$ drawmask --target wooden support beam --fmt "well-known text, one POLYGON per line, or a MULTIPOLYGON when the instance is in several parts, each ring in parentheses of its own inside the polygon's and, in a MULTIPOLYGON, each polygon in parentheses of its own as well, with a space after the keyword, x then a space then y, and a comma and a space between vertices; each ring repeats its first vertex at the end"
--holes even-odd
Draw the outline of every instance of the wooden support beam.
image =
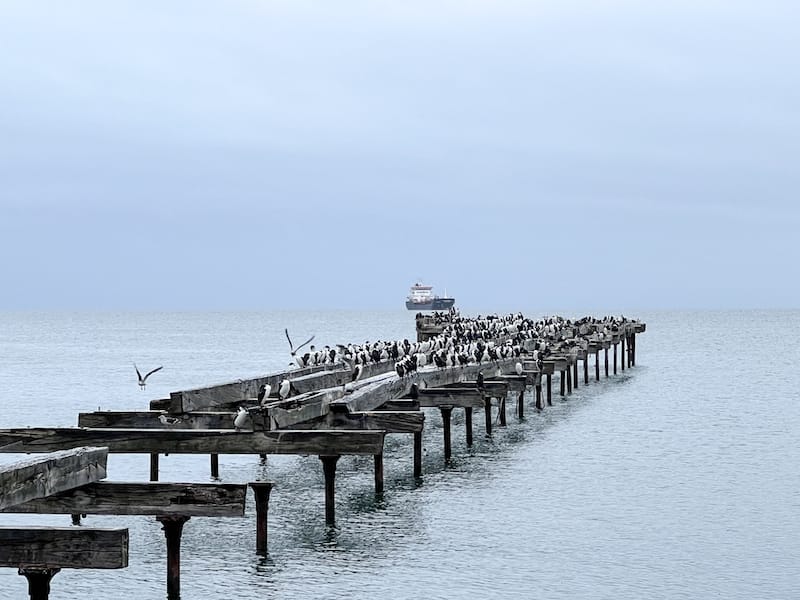
POLYGON ((3 509, 4 513, 83 514, 108 515, 152 515, 181 514, 189 516, 244 517, 246 488, 244 484, 159 483, 96 482, 3 509))
POLYGON ((128 567, 128 529, 120 529, 56 527, 0 527, 0 567, 103 569, 114 569, 128 567))
POLYGON ((139 430, 71 428, 20 428, 16 429, 0 429, 0 452, 47 452, 57 449, 89 445, 107 446, 110 453, 241 454, 313 454, 334 452, 338 454, 375 454, 382 451, 384 433, 380 431, 339 431, 290 430, 259 432, 238 432, 227 430, 165 430, 145 429, 139 430))
MULTIPOLYGON (((524 391, 528 385, 529 375, 513 375, 502 375, 486 379, 483 383, 497 381, 505 383, 508 385, 508 391, 524 391)), ((536 375, 538 375, 537 371, 536 375)))
POLYGON ((37 457, 6 465, 0 465, 0 510, 97 481, 106 477, 106 472, 108 449, 101 447, 79 447, 74 449, 55 452, 46 456, 37 457))
POLYGON ((97 412, 79 413, 78 422, 78 427, 99 428, 151 429, 234 429, 233 421, 236 411, 201 412, 182 414, 171 414, 164 411, 95 411, 97 412))
POLYGON ((484 400, 485 396, 483 392, 475 387, 456 388, 454 387, 443 387, 441 388, 428 388, 419 390, 418 402, 421 407, 441 407, 442 405, 464 407, 475 407, 479 408, 484 406, 484 400))

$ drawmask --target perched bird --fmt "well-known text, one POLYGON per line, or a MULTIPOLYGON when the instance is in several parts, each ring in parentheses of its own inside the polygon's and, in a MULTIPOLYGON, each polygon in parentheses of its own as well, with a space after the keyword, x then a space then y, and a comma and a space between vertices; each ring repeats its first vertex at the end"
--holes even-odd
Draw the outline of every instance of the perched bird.
POLYGON ((363 370, 363 368, 361 364, 357 364, 351 376, 351 382, 355 382, 356 381, 361 377, 363 370))
POLYGON ((263 407, 266 402, 267 402, 271 392, 271 386, 268 384, 262 384, 259 388, 258 396, 257 397, 259 404, 263 407))
POLYGON ((477 377, 477 385, 478 389, 483 389, 484 387, 484 376, 482 372, 479 372, 479 373, 477 377))
POLYGON ((291 382, 287 379, 283 379, 280 385, 279 390, 279 396, 281 400, 283 400, 289 397, 291 389, 291 382))
POLYGON ((142 376, 142 375, 138 369, 134 362, 134 366, 138 377, 138 384, 141 390, 144 390, 146 386, 146 382, 149 376, 163 368, 163 365, 148 372, 146 375, 142 376))
POLYGON ((161 423, 165 425, 174 425, 181 422, 181 419, 177 417, 171 417, 164 414, 160 414, 158 418, 161 423))
POLYGON ((520 362, 516 362, 515 365, 515 370, 517 375, 523 375, 523 366, 520 362))
POLYGON ((243 428, 247 421, 249 414, 248 410, 245 408, 240 406, 234 419, 234 427, 236 431, 240 431, 243 428))

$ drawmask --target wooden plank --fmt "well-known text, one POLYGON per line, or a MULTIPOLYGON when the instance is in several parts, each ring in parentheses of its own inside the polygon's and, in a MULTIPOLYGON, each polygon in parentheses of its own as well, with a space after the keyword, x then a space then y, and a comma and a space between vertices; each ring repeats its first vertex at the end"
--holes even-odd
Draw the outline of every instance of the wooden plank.
POLYGON ((468 408, 483 408, 485 405, 485 396, 481 391, 474 387, 464 388, 442 387, 444 388, 431 388, 420 390, 418 400, 421 407, 431 407, 452 406, 468 408))
POLYGON ((182 414, 171 414, 165 411, 95 411, 97 412, 79 413, 78 422, 78 427, 101 428, 156 429, 234 429, 233 420, 236 414, 234 411, 207 412, 198 412, 182 414))
POLYGON ((239 454, 377 454, 383 450, 383 436, 382 432, 362 431, 298 431, 292 430, 245 432, 225 430, 100 429, 79 428, 22 428, 18 429, 0 429, 0 452, 24 453, 29 452, 48 452, 54 450, 88 445, 107 446, 110 453, 239 454))
POLYGON ((262 376, 174 392, 170 394, 171 403, 169 409, 170 413, 182 413, 196 411, 228 405, 257 397, 259 388, 262 384, 269 384, 272 388, 272 395, 277 396, 279 385, 284 378, 293 378, 331 369, 339 369, 340 365, 324 365, 311 367, 290 369, 262 376))
MULTIPOLYGON (((509 390, 509 386, 507 382, 488 378, 484 380, 483 389, 488 396, 495 397, 501 397, 507 395, 509 390)), ((466 380, 453 385, 453 386, 464 387, 469 387, 474 386, 477 390, 477 381, 466 380)))
POLYGON ((527 385, 528 377, 525 375, 504 375, 494 378, 507 384, 509 391, 525 391, 527 385))
POLYGON ((244 517, 247 484, 161 483, 96 482, 46 497, 16 505, 1 511, 6 513, 83 514, 110 515, 154 515, 177 514, 188 516, 244 517))
POLYGON ((96 447, 80 447, 56 452, 46 456, 29 459, 11 464, 0 466, 0 510, 9 507, 32 500, 74 488, 106 477, 106 470, 108 449, 96 447))
POLYGON ((0 567, 69 568, 114 569, 128 567, 128 529, 31 527, 27 528, 7 527, 0 527, 0 567))
POLYGON ((424 413, 418 410, 411 411, 376 411, 357 413, 330 413, 326 418, 301 425, 310 429, 335 429, 358 430, 381 430, 387 433, 413 433, 423 431, 425 417, 424 413))

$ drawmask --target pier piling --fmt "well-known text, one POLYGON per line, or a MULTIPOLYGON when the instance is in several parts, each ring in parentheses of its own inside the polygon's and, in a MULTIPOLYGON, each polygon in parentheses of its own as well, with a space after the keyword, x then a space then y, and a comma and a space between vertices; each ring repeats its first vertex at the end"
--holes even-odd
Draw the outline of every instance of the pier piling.
POLYGON ((473 411, 472 407, 465 407, 465 427, 466 443, 469 448, 473 445, 473 422, 472 424, 473 411))
POLYGON ((18 574, 26 577, 28 584, 28 591, 30 600, 48 600, 50 589, 50 582, 53 576, 60 572, 60 568, 37 568, 19 567, 18 574))
POLYGON ((190 517, 183 515, 160 515, 156 517, 157 521, 161 523, 166 537, 167 553, 167 596, 168 600, 180 600, 180 558, 181 554, 180 549, 183 526, 190 517))
POLYGON ((268 510, 270 493, 273 486, 273 482, 250 482, 249 485, 254 491, 256 514, 256 553, 262 555, 268 555, 268 510))

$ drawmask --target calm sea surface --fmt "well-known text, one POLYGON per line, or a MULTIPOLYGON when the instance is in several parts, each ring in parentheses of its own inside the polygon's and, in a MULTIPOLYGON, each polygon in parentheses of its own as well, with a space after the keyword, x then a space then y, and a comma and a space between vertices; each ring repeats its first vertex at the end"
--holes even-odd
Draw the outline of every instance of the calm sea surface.
MULTIPOLYGON (((647 322, 647 333, 637 337, 637 367, 585 387, 537 415, 528 396, 524 423, 509 414, 509 426, 484 440, 481 419, 475 416, 476 445, 466 450, 462 414, 455 415, 453 463, 444 468, 439 411, 427 411, 423 483, 413 481, 411 435, 388 436, 385 463, 386 492, 380 500, 373 494, 372 458, 342 458, 337 474, 337 529, 325 529, 322 467, 317 457, 270 457, 264 466, 256 456, 221 456, 222 482, 243 482, 268 478, 276 483, 270 503, 269 558, 255 556, 254 508, 250 497, 246 519, 193 518, 185 525, 182 549, 182 590, 184 599, 273 598, 472 598, 617 599, 665 598, 800 599, 800 311, 743 312, 662 312, 633 314, 647 322)), ((0 314, 0 403, 3 427, 75 425, 80 411, 146 409, 150 399, 167 397, 171 391, 266 373, 286 366, 289 358, 283 327, 288 327, 297 343, 314 333, 318 344, 414 336, 411 312, 358 312, 0 314), (141 393, 131 362, 145 370, 164 364, 141 393)), ((130 528, 130 567, 115 571, 63 571, 53 579, 51 598, 69 600, 100 598, 157 599, 165 597, 165 537, 153 517, 88 517, 86 526, 121 526, 130 528)), ((160 460, 162 481, 209 481, 208 457, 171 455, 160 460)), ((149 462, 146 455, 109 456, 109 480, 147 481, 149 462)), ((27 598, 26 582, 14 569, 0 569, 0 599, 27 598)), ((0 515, 1 525, 43 524, 67 526, 68 515, 0 515)), ((0 462, 13 462, 19 455, 0 455, 0 462)))

